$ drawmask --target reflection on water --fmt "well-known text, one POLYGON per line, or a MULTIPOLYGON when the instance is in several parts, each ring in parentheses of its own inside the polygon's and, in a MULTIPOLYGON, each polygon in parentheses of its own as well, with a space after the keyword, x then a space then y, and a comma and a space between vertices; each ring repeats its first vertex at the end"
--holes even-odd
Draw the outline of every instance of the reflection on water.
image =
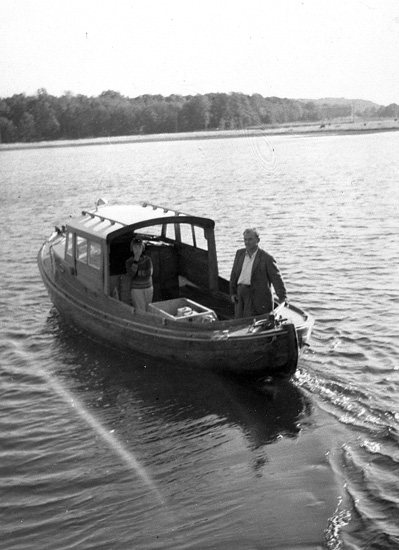
MULTIPOLYGON (((234 377, 209 371, 200 372, 191 368, 174 368, 159 361, 138 355, 132 356, 100 345, 64 322, 54 309, 47 324, 66 358, 67 370, 56 375, 73 380, 73 388, 76 393, 92 392, 91 406, 98 409, 111 408, 120 423, 131 413, 130 408, 137 408, 137 415, 148 415, 154 420, 159 420, 165 423, 175 422, 181 425, 185 423, 189 432, 191 424, 211 417, 213 424, 217 418, 218 425, 239 427, 247 439, 249 448, 256 450, 283 437, 294 437, 300 432, 300 420, 310 414, 311 404, 304 392, 291 382, 282 381, 270 386, 240 377, 234 377)), ((185 428, 179 427, 184 432, 185 428)))

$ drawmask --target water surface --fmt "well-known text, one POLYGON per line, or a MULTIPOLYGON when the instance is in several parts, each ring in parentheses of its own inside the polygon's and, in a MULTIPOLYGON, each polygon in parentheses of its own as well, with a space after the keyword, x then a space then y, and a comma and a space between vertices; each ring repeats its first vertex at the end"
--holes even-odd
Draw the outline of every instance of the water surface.
POLYGON ((399 133, 382 133, 351 136, 266 136, 216 140, 118 144, 95 146, 0 151, 2 252, 0 450, 0 547, 5 550, 124 549, 288 549, 307 548, 396 549, 399 545, 399 459, 398 352, 399 284, 398 224, 399 133), (261 245, 275 256, 285 278, 291 302, 299 304, 317 318, 310 348, 301 360, 296 379, 267 391, 212 373, 206 375, 108 349, 67 325, 52 307, 36 269, 36 253, 55 225, 93 205, 98 197, 127 202, 145 200, 216 219, 220 272, 228 278, 236 248, 241 246, 243 228, 256 225, 261 233, 261 245))

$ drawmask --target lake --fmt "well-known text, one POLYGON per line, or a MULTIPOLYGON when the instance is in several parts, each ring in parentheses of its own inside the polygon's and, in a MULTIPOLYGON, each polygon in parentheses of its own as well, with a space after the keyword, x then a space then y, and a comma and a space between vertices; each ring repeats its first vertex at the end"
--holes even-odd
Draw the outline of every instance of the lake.
POLYGON ((6 550, 198 550, 321 549, 382 550, 399 548, 399 245, 399 132, 334 136, 244 136, 236 138, 125 143, 0 151, 1 213, 1 261, 0 406, 0 548, 6 550), (109 349, 66 323, 51 306, 36 265, 37 251, 56 225, 92 206, 100 196, 116 202, 147 201, 215 219, 220 274, 228 278, 245 227, 256 226, 261 234, 260 245, 275 256, 286 283, 289 299, 316 317, 310 347, 302 357, 295 378, 268 391, 212 373, 205 374, 109 349))

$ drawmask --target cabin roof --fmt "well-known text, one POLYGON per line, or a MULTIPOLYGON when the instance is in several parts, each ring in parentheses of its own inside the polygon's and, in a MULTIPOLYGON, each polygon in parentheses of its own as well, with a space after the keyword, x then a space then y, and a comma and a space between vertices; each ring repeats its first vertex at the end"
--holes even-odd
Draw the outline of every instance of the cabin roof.
POLYGON ((66 224, 68 229, 94 237, 98 240, 109 240, 115 233, 120 234, 127 230, 132 231, 136 228, 142 228, 153 225, 165 223, 192 223, 204 227, 214 227, 214 222, 208 218, 193 216, 168 208, 146 203, 127 205, 104 205, 92 210, 84 210, 80 217, 72 218, 66 224))

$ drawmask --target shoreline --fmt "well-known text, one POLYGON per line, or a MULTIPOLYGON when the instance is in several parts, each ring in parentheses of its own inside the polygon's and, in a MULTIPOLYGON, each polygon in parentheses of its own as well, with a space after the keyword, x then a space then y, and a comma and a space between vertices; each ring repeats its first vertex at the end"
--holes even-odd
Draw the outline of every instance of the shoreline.
POLYGON ((374 121, 318 123, 273 125, 239 130, 218 130, 176 133, 121 136, 49 141, 33 142, 0 143, 0 151, 35 149, 46 148, 91 146, 95 145, 157 142, 214 139, 223 139, 245 137, 276 136, 315 136, 348 135, 399 131, 399 120, 390 120, 378 120, 374 121))

